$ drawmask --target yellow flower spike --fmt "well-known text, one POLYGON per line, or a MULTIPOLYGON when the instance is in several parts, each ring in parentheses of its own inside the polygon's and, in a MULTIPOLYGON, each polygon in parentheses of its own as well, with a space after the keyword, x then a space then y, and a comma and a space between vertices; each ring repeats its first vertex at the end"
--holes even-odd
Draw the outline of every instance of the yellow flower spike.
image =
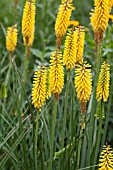
POLYGON ((9 52, 13 52, 14 51, 17 44, 17 38, 18 34, 17 25, 13 25, 15 26, 9 27, 7 29, 6 42, 6 47, 9 52))
POLYGON ((109 11, 110 13, 109 4, 109 0, 95 0, 95 8, 96 9, 92 10, 90 20, 91 18, 91 23, 94 33, 95 37, 95 41, 98 43, 102 41, 104 31, 105 31, 108 25, 109 11))
POLYGON ((77 41, 76 46, 76 63, 82 62, 83 60, 84 45, 85 35, 85 31, 83 26, 78 26, 80 27, 76 28, 76 32, 75 30, 76 34, 75 32, 77 41))
POLYGON ((101 153, 100 152, 99 166, 99 170, 113 170, 113 151, 110 146, 111 145, 107 145, 107 144, 103 146, 103 149, 101 153))
POLYGON ((72 29, 69 29, 67 34, 65 42, 65 46, 63 58, 64 62, 66 66, 66 69, 70 69, 71 70, 75 64, 76 60, 76 42, 77 44, 76 32, 74 31, 74 27, 70 28, 72 29))
POLYGON ((107 101, 109 94, 109 90, 110 76, 110 66, 107 62, 103 62, 103 64, 102 64, 100 73, 97 86, 96 93, 96 98, 98 101, 103 100, 104 102, 107 101))
POLYGON ((35 25, 35 13, 36 9, 35 4, 35 0, 26 0, 26 2, 24 8, 22 22, 22 30, 24 45, 28 44, 26 45, 31 46, 33 42, 34 37, 35 25))
POLYGON ((51 65, 50 63, 50 87, 53 94, 55 94, 56 98, 58 97, 58 96, 61 92, 64 85, 64 75, 63 64, 62 64, 63 62, 62 57, 62 53, 58 50, 56 49, 52 54, 50 61, 51 65))
POLYGON ((109 10, 110 12, 113 5, 113 0, 108 0, 109 4, 109 10))
POLYGON ((47 75, 46 71, 44 67, 39 67, 39 69, 35 72, 34 77, 32 92, 32 103, 34 106, 36 108, 40 110, 40 109, 43 105, 45 101, 46 95, 46 75, 47 75))
POLYGON ((77 94, 78 100, 80 101, 81 105, 81 112, 85 112, 86 110, 86 104, 90 97, 92 88, 92 84, 91 77, 92 79, 91 68, 90 70, 91 66, 92 65, 90 65, 85 62, 84 62, 80 64, 79 64, 75 70, 75 79, 74 84, 75 82, 75 87, 77 94))
POLYGON ((46 84, 46 98, 49 99, 47 98, 51 97, 51 93, 50 82, 50 75, 49 66, 46 71, 47 71, 46 84))
POLYGON ((72 10, 74 10, 73 3, 72 5, 72 0, 62 0, 61 5, 60 5, 56 20, 55 27, 55 32, 57 40, 57 48, 60 48, 61 44, 62 37, 66 34, 66 31, 68 27, 70 18, 71 16, 72 10))

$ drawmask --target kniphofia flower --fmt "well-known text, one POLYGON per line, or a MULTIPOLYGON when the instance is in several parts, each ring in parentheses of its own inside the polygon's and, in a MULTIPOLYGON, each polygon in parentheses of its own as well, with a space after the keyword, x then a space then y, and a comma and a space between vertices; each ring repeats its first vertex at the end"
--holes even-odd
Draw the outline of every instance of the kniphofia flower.
POLYGON ((99 170, 113 170, 113 152, 110 146, 111 145, 107 145, 107 144, 103 146, 103 149, 101 153, 100 152, 99 166, 99 170))
POLYGON ((47 72, 46 81, 46 98, 49 99, 47 98, 51 97, 51 93, 50 82, 50 73, 49 66, 46 71, 47 72))
POLYGON ((33 42, 34 37, 35 25, 35 13, 36 9, 35 4, 35 0, 26 0, 26 2, 24 8, 22 22, 22 30, 24 45, 28 44, 26 45, 31 46, 33 42))
POLYGON ((61 44, 62 37, 66 34, 66 31, 68 27, 70 18, 71 16, 72 10, 74 10, 73 3, 72 5, 72 0, 62 0, 61 3, 61 5, 60 5, 56 20, 55 27, 55 31, 57 39, 57 47, 59 48, 61 44))
POLYGON ((109 85, 110 81, 109 83, 110 79, 110 66, 107 62, 103 62, 103 64, 102 64, 100 73, 97 86, 96 93, 96 97, 98 101, 103 100, 104 102, 107 101, 109 94, 109 85))
POLYGON ((65 47, 63 57, 64 62, 66 66, 66 69, 70 69, 71 70, 75 64, 76 60, 76 48, 77 40, 76 33, 74 29, 74 28, 73 26, 70 30, 69 28, 66 38, 65 43, 65 47))
POLYGON ((109 15, 110 10, 109 7, 109 0, 95 0, 95 9, 92 11, 91 16, 91 23, 95 36, 95 41, 98 43, 102 41, 104 31, 105 31, 108 25, 109 15))
POLYGON ((80 27, 76 28, 75 35, 76 33, 76 40, 77 38, 76 42, 77 40, 76 47, 76 63, 82 62, 83 60, 84 45, 85 35, 85 31, 83 26, 78 26, 80 27))
POLYGON ((86 107, 86 104, 90 97, 92 88, 92 84, 91 77, 92 79, 91 69, 91 65, 90 65, 85 62, 82 63, 77 65, 76 69, 75 70, 75 87, 77 94, 78 100, 80 101, 81 105, 81 112, 85 112, 86 110, 85 105, 86 107))
POLYGON ((18 34, 17 25, 13 25, 15 26, 9 27, 7 29, 6 42, 6 47, 9 52, 13 52, 14 51, 17 44, 17 38, 18 34))
POLYGON ((45 101, 46 95, 46 75, 47 75, 46 71, 44 67, 39 67, 37 71, 35 72, 34 77, 32 92, 32 104, 33 104, 35 108, 40 109, 43 105, 45 101))
POLYGON ((109 9, 111 12, 111 9, 113 5, 113 0, 108 0, 109 4, 109 9))
POLYGON ((61 92, 64 85, 64 75, 63 66, 62 62, 63 64, 62 54, 57 48, 52 54, 51 58, 50 59, 50 64, 51 62, 50 67, 50 87, 53 94, 55 94, 56 97, 58 97, 58 96, 61 92))

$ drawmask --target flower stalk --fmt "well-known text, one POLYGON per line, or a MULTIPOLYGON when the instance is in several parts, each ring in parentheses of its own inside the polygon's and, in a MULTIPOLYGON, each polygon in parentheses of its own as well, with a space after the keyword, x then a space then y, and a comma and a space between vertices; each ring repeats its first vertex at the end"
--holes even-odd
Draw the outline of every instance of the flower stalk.
POLYGON ((48 170, 52 170, 52 164, 54 156, 54 148, 55 134, 56 121, 57 113, 57 109, 58 101, 57 101, 55 96, 54 95, 53 106, 52 120, 52 126, 51 139, 50 155, 50 159, 49 166, 48 170))
POLYGON ((63 122, 62 131, 62 135, 61 148, 65 147, 64 146, 64 139, 65 135, 66 123, 66 119, 68 107, 68 99, 69 93, 70 79, 70 72, 69 70, 67 74, 67 78, 66 91, 65 96, 64 109, 63 122))
POLYGON ((95 66, 95 70, 94 85, 92 97, 91 104, 91 109, 89 111, 90 115, 89 126, 90 131, 89 132, 89 136, 88 151, 88 157, 87 166, 90 166, 91 165, 90 162, 92 151, 92 144, 93 140, 94 128, 95 116, 97 103, 96 98, 96 91, 97 83, 99 75, 100 68, 102 59, 102 45, 100 42, 97 46, 97 49, 95 55, 96 59, 95 66))
MULTIPOLYGON (((98 153, 101 140, 101 137, 102 133, 101 135, 102 131, 102 121, 104 112, 103 114, 102 111, 102 102, 101 104, 100 113, 99 124, 98 128, 97 137, 95 145, 95 148, 94 156, 93 160, 94 158, 93 163, 95 165, 97 161, 98 153)), ((93 170, 95 169, 94 167, 93 170)))
MULTIPOLYGON (((77 163, 76 170, 79 170, 80 166, 80 156, 82 144, 82 140, 83 130, 81 127, 79 137, 79 142, 78 140, 79 144, 78 142, 77 156, 77 163)), ((82 114, 82 113, 81 112, 81 114, 82 114)))
POLYGON ((35 155, 35 157, 34 155, 35 159, 35 169, 38 169, 37 156, 37 147, 38 137, 38 133, 39 123, 40 115, 39 111, 37 111, 36 116, 36 123, 35 136, 35 140, 34 138, 35 142, 34 140, 35 148, 34 146, 35 152, 34 151, 35 155))

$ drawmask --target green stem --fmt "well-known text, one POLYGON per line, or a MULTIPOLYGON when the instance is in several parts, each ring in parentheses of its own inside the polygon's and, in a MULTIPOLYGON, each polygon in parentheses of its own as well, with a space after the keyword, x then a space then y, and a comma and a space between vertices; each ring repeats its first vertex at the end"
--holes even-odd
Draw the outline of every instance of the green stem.
MULTIPOLYGON (((101 139, 102 125, 102 119, 103 115, 102 110, 102 103, 101 101, 101 105, 100 116, 101 114, 99 121, 98 131, 96 143, 95 147, 94 158, 93 164, 95 165, 97 160, 99 149, 101 139)), ((94 168, 92 169, 94 170, 94 168)))
POLYGON ((70 102, 71 100, 70 104, 71 106, 69 120, 69 132, 70 140, 72 140, 73 136, 74 134, 75 136, 75 130, 76 132, 75 128, 73 131, 73 120, 77 120, 76 116, 77 112, 76 103, 75 99, 77 98, 74 85, 72 80, 70 80, 70 85, 69 89, 71 93, 71 94, 70 98, 71 96, 70 102))
POLYGON ((41 170, 44 170, 44 158, 43 153, 44 155, 43 151, 45 149, 41 146, 43 146, 43 140, 41 138, 39 141, 40 152, 41 164, 41 170))
POLYGON ((64 115, 63 120, 62 133, 62 139, 61 148, 65 147, 64 146, 64 142, 65 132, 66 124, 66 120, 68 105, 68 101, 69 87, 70 83, 69 78, 69 71, 67 74, 67 79, 66 92, 65 98, 64 109, 64 115))
POLYGON ((28 68, 29 58, 28 54, 29 48, 27 44, 25 48, 25 53, 23 67, 23 73, 22 78, 24 86, 24 88, 25 88, 27 77, 27 70, 28 68))
POLYGON ((54 155, 53 153, 54 149, 54 144, 55 130, 56 122, 57 110, 57 106, 58 102, 55 97, 54 95, 54 102, 53 111, 52 124, 52 129, 51 138, 51 142, 50 155, 50 161, 48 170, 52 170, 53 154, 54 155))
MULTIPOLYGON (((27 75, 28 61, 27 52, 28 54, 28 47, 26 44, 25 53, 24 61, 23 68, 23 73, 22 78, 23 84, 23 88, 21 92, 21 107, 22 107, 24 100, 24 92, 26 85, 27 75)), ((24 159, 25 161, 24 160, 25 164, 25 170, 27 170, 26 167, 27 163, 26 159, 27 161, 26 148, 26 142, 24 138, 22 142, 23 144, 24 159)), ((23 129, 23 124, 22 123, 21 112, 19 116, 20 118, 20 122, 21 130, 20 130, 22 133, 23 129)), ((23 112, 23 109, 20 111, 23 112)))
POLYGON ((38 111, 37 110, 36 120, 36 124, 35 137, 35 142, 34 140, 35 145, 34 150, 35 148, 34 154, 35 152, 35 170, 39 169, 37 167, 38 163, 37 162, 37 148, 38 134, 39 123, 40 115, 38 111))
POLYGON ((97 83, 99 75, 100 68, 101 64, 101 59, 102 47, 101 42, 99 45, 98 43, 98 48, 96 54, 96 65, 95 63, 96 70, 95 75, 94 86, 92 100, 91 104, 92 108, 91 106, 91 111, 88 112, 92 115, 90 115, 89 128, 89 134, 88 149, 88 159, 87 166, 90 166, 91 153, 92 149, 93 138, 94 130, 94 126, 95 116, 94 116, 95 114, 97 102, 96 99, 96 91, 97 83))
POLYGON ((80 132, 79 139, 78 150, 77 159, 77 163, 76 170, 78 170, 80 165, 80 156, 82 144, 82 139, 83 129, 81 127, 80 132))
POLYGON ((112 78, 110 91, 109 95, 110 94, 108 103, 107 107, 107 111, 105 121, 105 126, 104 127, 102 140, 101 147, 102 150, 102 148, 105 143, 105 141, 107 130, 109 120, 110 108, 112 103, 112 99, 113 85, 113 75, 111 76, 112 78))
MULTIPOLYGON (((70 82, 69 78, 70 74, 68 73, 70 73, 68 70, 67 75, 67 80, 66 91, 65 95, 64 108, 64 114, 63 119, 62 132, 62 137, 61 144, 61 148, 64 148, 64 139, 65 137, 66 123, 67 111, 68 107, 68 98, 69 90, 70 82)), ((63 169, 63 165, 62 162, 64 158, 63 159, 63 154, 61 157, 61 164, 60 162, 61 166, 61 169, 63 169)))
POLYGON ((101 42, 98 46, 97 58, 96 65, 96 72, 95 81, 95 85, 97 85, 97 83, 99 75, 101 65, 102 57, 102 45, 101 42))
MULTIPOLYGON (((33 131, 32 129, 33 137, 33 160, 35 160, 35 117, 33 112, 32 111, 32 116, 33 124, 32 122, 33 126, 33 131)), ((34 170, 35 170, 35 162, 33 165, 34 170)))
POLYGON ((95 100, 96 94, 95 95, 96 91, 96 87, 94 87, 94 92, 92 101, 91 114, 89 124, 89 133, 88 148, 88 159, 87 166, 90 166, 90 162, 92 147, 93 140, 94 128, 94 116, 96 109, 95 110, 96 106, 95 104, 96 102, 96 98, 95 100))
POLYGON ((8 70, 6 77, 5 78, 5 83, 7 87, 7 83, 8 84, 11 77, 12 67, 12 60, 11 62, 12 59, 10 57, 8 70))
MULTIPOLYGON (((22 141, 22 146, 24 158, 24 169, 27 170, 27 160, 26 149, 26 145, 25 138, 23 138, 22 141)), ((22 116, 22 111, 21 110, 17 112, 19 112, 19 122, 20 134, 23 133, 24 129, 23 129, 22 116)))
POLYGON ((74 98, 76 96, 74 95, 74 91, 76 89, 72 90, 73 88, 71 85, 70 88, 71 90, 70 91, 71 91, 71 102, 70 105, 71 105, 71 108, 69 112, 71 113, 69 114, 69 136, 70 136, 70 140, 71 140, 71 137, 73 133, 73 131, 72 131, 72 120, 73 120, 73 113, 74 113, 74 108, 75 106, 73 105, 73 100, 75 101, 75 98, 74 98), (73 99, 74 98, 74 99, 73 99))
MULTIPOLYGON (((23 87, 22 85, 23 88, 21 92, 21 107, 22 107, 24 100, 24 93, 26 86, 27 75, 28 63, 28 48, 29 50, 28 45, 26 45, 25 52, 24 60, 23 69, 23 73, 22 77, 23 87)), ((24 138, 23 140, 23 149, 25 160, 25 167, 26 165, 26 161, 27 163, 26 159, 27 161, 26 148, 26 142, 24 138)), ((22 129, 23 131, 23 124, 22 123, 20 124, 22 127, 21 131, 22 129)), ((22 119, 21 116, 21 112, 20 115, 20 119, 22 119)), ((21 111, 22 113, 23 111, 23 107, 21 111)), ((20 121, 21 123, 21 120, 20 121)))
POLYGON ((81 118, 80 123, 80 130, 79 141, 77 142, 79 142, 78 146, 77 157, 77 163, 76 170, 78 170, 80 168, 80 164, 81 152, 82 144, 83 136, 82 138, 83 134, 83 130, 85 129, 85 117, 84 112, 81 113, 81 117, 80 120, 81 118))
POLYGON ((63 148, 57 152, 55 152, 54 159, 54 160, 58 158, 68 150, 71 148, 73 143, 70 144, 69 144, 64 148, 63 148))
POLYGON ((86 155, 87 149, 87 138, 85 134, 83 137, 82 149, 81 153, 82 151, 81 156, 82 156, 81 159, 81 166, 82 168, 85 167, 86 163, 86 159, 83 157, 86 155))

